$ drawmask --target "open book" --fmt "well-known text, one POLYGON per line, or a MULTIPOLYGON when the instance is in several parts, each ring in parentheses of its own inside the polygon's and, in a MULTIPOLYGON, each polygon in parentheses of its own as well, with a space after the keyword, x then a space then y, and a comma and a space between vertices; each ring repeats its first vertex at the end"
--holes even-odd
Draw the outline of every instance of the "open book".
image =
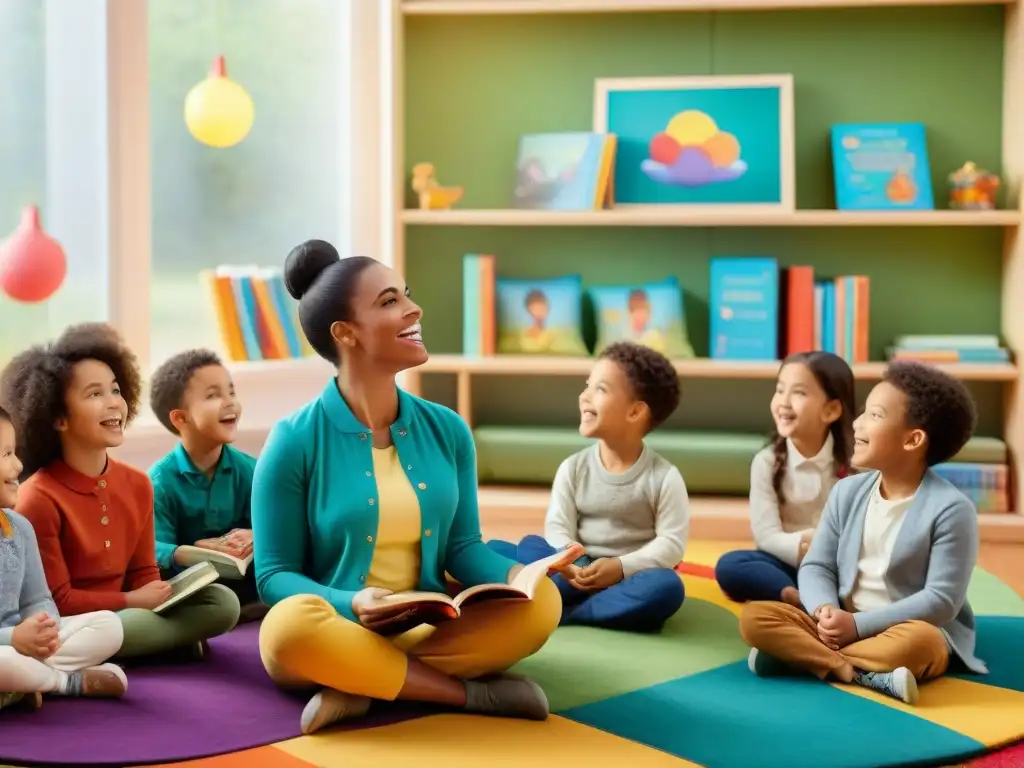
POLYGON ((155 613, 161 613, 205 587, 214 582, 218 579, 218 572, 210 562, 201 562, 176 575, 167 582, 172 588, 172 595, 165 602, 153 609, 155 613))
POLYGON ((504 583, 483 584, 467 588, 453 597, 443 593, 412 591, 391 594, 379 599, 379 604, 388 606, 407 607, 406 611, 397 612, 393 622, 388 622, 382 631, 392 635, 422 624, 433 624, 459 617, 464 606, 475 603, 498 599, 530 600, 541 580, 551 572, 574 561, 584 554, 583 547, 576 545, 524 566, 510 584, 504 583))
POLYGON ((175 552, 175 560, 182 565, 189 567, 204 562, 209 562, 216 570, 222 579, 238 580, 245 577, 247 570, 253 559, 252 552, 246 558, 238 558, 225 553, 188 545, 178 546, 175 552))

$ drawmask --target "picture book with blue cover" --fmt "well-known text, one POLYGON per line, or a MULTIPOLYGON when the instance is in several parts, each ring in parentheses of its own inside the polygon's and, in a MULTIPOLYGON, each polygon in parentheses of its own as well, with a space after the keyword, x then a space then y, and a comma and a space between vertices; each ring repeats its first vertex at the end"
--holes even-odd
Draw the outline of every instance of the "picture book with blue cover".
POLYGON ((742 361, 777 360, 779 345, 779 269, 776 259, 755 257, 713 258, 710 267, 710 357, 714 359, 742 361))
POLYGON ((520 140, 516 169, 516 178, 511 207, 518 209, 572 211, 595 210, 610 206, 612 202, 611 180, 617 139, 614 135, 588 132, 556 133, 523 135, 520 140))
POLYGON ((892 124, 837 124, 830 129, 836 201, 838 210, 934 210, 934 201, 924 124, 919 123, 896 123, 892 124))

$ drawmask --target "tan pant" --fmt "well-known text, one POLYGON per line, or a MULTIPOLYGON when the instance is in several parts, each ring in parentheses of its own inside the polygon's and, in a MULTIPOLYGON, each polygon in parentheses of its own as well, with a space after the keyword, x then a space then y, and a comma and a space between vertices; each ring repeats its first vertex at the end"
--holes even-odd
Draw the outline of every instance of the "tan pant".
POLYGON ((889 672, 901 667, 907 667, 919 682, 941 676, 948 669, 949 651, 945 637, 937 627, 922 621, 912 621, 896 625, 875 636, 857 641, 838 651, 830 649, 819 638, 815 621, 804 611, 785 603, 762 601, 745 604, 740 620, 741 635, 747 644, 779 660, 809 672, 823 679, 842 670, 848 673, 850 668, 872 672, 889 672))

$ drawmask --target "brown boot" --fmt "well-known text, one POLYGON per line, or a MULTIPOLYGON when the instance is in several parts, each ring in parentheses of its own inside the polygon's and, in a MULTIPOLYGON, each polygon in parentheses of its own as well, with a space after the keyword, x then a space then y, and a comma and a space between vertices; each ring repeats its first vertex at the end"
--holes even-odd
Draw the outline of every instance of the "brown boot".
POLYGON ((118 666, 111 663, 107 663, 94 667, 87 668, 77 672, 70 673, 68 687, 70 695, 99 698, 119 698, 127 692, 127 679, 123 671, 118 666))

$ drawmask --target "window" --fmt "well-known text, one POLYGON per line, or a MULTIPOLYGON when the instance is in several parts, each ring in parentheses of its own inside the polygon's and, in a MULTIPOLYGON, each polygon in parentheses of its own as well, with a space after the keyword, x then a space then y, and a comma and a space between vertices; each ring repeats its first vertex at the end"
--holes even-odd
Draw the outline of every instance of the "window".
POLYGON ((149 59, 152 148, 152 254, 150 300, 150 362, 156 364, 181 349, 198 346, 221 347, 213 313, 200 289, 199 271, 226 264, 280 266, 290 247, 315 236, 341 245, 342 193, 340 181, 344 128, 339 107, 340 59, 343 53, 342 20, 346 5, 336 0, 149 0, 149 59), (256 117, 250 134, 239 144, 226 150, 201 145, 188 134, 183 117, 183 103, 188 90, 205 76, 217 54, 225 55, 227 74, 246 88, 254 100, 256 117))
MULTIPOLYGON (((4 238, 18 226, 23 208, 31 203, 43 208, 46 170, 45 91, 45 21, 43 4, 18 0, 0 0, 0 36, 5 41, 0 47, 0 72, 4 73, 0 86, 0 189, 0 238, 4 238)), ((46 340, 50 336, 49 307, 45 304, 21 304, 0 294, 0 366, 30 344, 46 340)), ((42 209, 43 226, 47 228, 46 211, 42 209)))

